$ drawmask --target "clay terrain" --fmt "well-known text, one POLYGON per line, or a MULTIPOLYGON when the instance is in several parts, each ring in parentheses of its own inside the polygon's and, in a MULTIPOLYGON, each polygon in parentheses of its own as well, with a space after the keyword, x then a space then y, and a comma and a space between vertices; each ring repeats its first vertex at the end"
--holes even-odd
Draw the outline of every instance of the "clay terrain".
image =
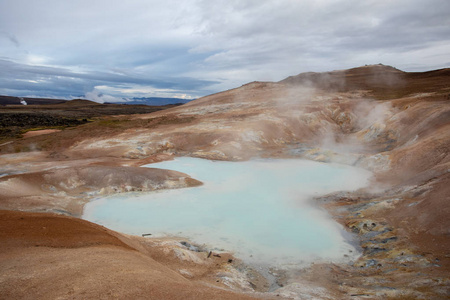
POLYGON ((183 105, 152 112, 139 111, 89 115, 79 110, 66 114, 69 104, 34 105, 34 111, 19 112, 25 107, 0 107, 0 117, 16 113, 46 115, 40 122, 63 117, 80 122, 62 125, 32 124, 26 131, 21 127, 12 134, 4 134, 0 143, 0 299, 248 299, 447 299, 450 291, 450 68, 411 74, 385 65, 371 65, 352 69, 322 73, 303 73, 278 82, 253 82, 234 89, 204 97, 183 105), (160 189, 183 188, 203 184, 188 174, 165 170, 139 167, 149 163, 172 159, 178 155, 218 160, 242 161, 254 158, 301 158, 323 162, 333 162, 365 168, 375 174, 369 187, 353 192, 340 192, 313 199, 349 231, 357 235, 362 255, 350 264, 316 263, 301 270, 277 270, 274 283, 229 254, 218 254, 182 239, 161 239, 126 235, 80 219, 84 204, 98 196, 130 192, 150 192, 160 189), (30 128, 48 130, 37 134, 27 134, 30 128), (59 105, 65 105, 63 110, 55 109, 59 105))

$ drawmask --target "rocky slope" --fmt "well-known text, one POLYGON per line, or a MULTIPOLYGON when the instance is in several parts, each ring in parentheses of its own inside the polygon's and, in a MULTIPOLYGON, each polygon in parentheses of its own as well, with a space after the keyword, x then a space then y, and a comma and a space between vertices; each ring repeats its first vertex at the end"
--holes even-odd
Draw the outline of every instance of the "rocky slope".
MULTIPOLYGON (((301 74, 276 83, 266 82, 253 82, 238 88, 198 99, 182 106, 150 114, 113 118, 46 135, 16 140, 12 143, 0 145, 2 170, 6 175, 0 182, 0 207, 5 209, 50 210, 77 215, 88 194, 94 194, 111 185, 122 191, 147 187, 173 187, 166 181, 179 183, 176 187, 186 186, 187 175, 150 171, 139 179, 132 179, 140 172, 134 166, 182 155, 224 160, 244 160, 256 157, 291 157, 350 164, 371 170, 375 175, 371 187, 352 193, 338 193, 316 200, 328 209, 338 221, 360 236, 363 256, 352 265, 314 265, 305 271, 279 272, 278 283, 284 286, 268 296, 309 297, 328 299, 386 298, 399 299, 415 298, 442 299, 449 293, 450 241, 449 201, 450 97, 450 69, 445 69, 421 73, 406 73, 391 67, 376 65, 341 71, 301 74), (79 179, 92 172, 114 174, 112 180, 93 183, 94 175, 87 184, 79 179), (11 181, 29 186, 26 195, 9 189, 11 181), (157 176, 154 185, 148 185, 145 176, 157 176), (53 186, 58 191, 45 191, 47 186, 53 186), (40 196, 40 201, 27 201, 40 196), (32 149, 37 152, 19 152, 32 149)), ((265 285, 251 283, 260 290, 265 285)), ((188 178, 189 184, 196 182, 188 178)))

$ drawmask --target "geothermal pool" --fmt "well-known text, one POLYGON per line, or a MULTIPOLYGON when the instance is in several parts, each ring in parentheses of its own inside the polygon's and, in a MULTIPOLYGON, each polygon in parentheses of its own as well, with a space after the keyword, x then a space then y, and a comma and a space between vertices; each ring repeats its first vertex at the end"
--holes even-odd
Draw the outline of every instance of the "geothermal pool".
POLYGON ((287 266, 303 265, 316 260, 336 262, 350 260, 358 255, 352 244, 348 233, 344 232, 341 226, 332 219, 327 212, 314 205, 312 198, 321 195, 336 191, 353 190, 366 186, 371 175, 368 171, 354 167, 294 159, 255 160, 244 162, 233 162, 213 161, 195 158, 182 157, 175 160, 152 164, 146 166, 183 172, 205 183, 199 187, 143 193, 132 193, 120 194, 92 201, 85 206, 83 218, 124 233, 133 234, 151 233, 153 237, 168 236, 181 236, 199 244, 204 244, 211 249, 230 251, 246 262, 282 267, 287 266))

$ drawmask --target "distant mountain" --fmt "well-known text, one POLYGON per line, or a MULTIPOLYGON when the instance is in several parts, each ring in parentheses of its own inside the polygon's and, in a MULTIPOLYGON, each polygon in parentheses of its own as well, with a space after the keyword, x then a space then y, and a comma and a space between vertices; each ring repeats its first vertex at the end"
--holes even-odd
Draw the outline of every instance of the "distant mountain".
POLYGON ((173 98, 151 97, 143 97, 139 98, 132 98, 131 101, 117 102, 114 103, 121 104, 137 104, 144 105, 159 106, 171 104, 184 104, 189 102, 193 100, 194 99, 173 98))
MULTIPOLYGON (((85 105, 100 104, 95 102, 87 100, 79 99, 70 100, 56 99, 36 98, 8 96, 0 96, 0 106, 9 105, 41 105, 56 104, 69 103, 73 105, 76 104, 87 104, 85 105)), ((122 102, 106 102, 103 104, 120 104, 139 105, 160 106, 178 104, 184 104, 193 100, 193 99, 172 98, 152 97, 144 97, 140 98, 133 98, 127 101, 125 98, 122 102)))

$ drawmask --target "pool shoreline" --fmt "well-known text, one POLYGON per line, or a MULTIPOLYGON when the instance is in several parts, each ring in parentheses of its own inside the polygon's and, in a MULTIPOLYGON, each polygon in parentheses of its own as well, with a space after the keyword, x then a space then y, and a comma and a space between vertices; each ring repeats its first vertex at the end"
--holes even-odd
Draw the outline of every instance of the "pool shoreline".
MULTIPOLYGON (((297 261, 288 263, 284 265, 295 265, 287 268, 303 268, 308 266, 313 262, 350 263, 358 259, 361 253, 359 243, 355 235, 345 230, 345 226, 336 222, 328 211, 317 204, 314 197, 309 197, 306 202, 320 211, 320 214, 326 214, 328 219, 332 220, 335 232, 337 226, 339 231, 337 231, 347 246, 347 252, 340 250, 342 254, 340 260, 335 256, 324 261, 316 258, 308 258, 305 263, 304 259, 297 261)), ((174 234, 173 232, 162 236, 177 238, 181 237, 188 240, 194 244, 207 245, 212 249, 217 248, 226 250, 249 265, 261 266, 265 264, 252 259, 253 255, 248 255, 244 258, 239 251, 225 247, 220 243, 209 242, 200 238, 196 238, 189 234, 184 233, 174 234)), ((157 232, 157 230, 140 230, 143 232, 132 232, 115 228, 106 222, 100 224, 117 231, 129 234, 134 234, 138 235, 144 233, 143 231, 152 231, 157 232)), ((132 193, 133 197, 139 197, 143 195, 148 195, 148 196, 168 193, 172 190, 164 190, 156 192, 138 193, 132 193)), ((98 198, 95 205, 99 204, 97 201, 108 201, 107 199, 114 199, 114 197, 124 197, 124 194, 98 198)), ((91 217, 86 217, 87 213, 86 206, 84 206, 82 218, 91 221, 96 221, 91 217)), ((161 163, 145 165, 143 167, 161 168, 161 163)), ((196 179, 202 180, 204 178, 199 178, 185 170, 177 170, 186 173, 196 179)), ((187 193, 187 189, 182 189, 175 192, 178 195, 187 193)), ((262 258, 263 261, 270 261, 274 260, 270 258, 262 258)), ((278 161, 263 159, 258 162, 278 161)), ((306 161, 307 164, 317 164, 317 162, 306 161)), ((281 267, 278 263, 268 267, 281 267)), ((331 164, 321 163, 322 166, 328 166, 331 164)), ((193 160, 201 160, 197 158, 186 158, 193 160)), ((212 165, 217 165, 224 162, 217 162, 212 165)), ((92 202, 85 205, 93 206, 92 202)), ((177 159, 168 162, 174 163, 177 159)), ((133 200, 129 199, 128 204, 133 200)), ((231 164, 240 164, 234 162, 231 164)), ((128 199, 130 194, 127 194, 128 199)), ((303 162, 303 160, 297 160, 303 162)), ((202 187, 205 188, 204 184, 202 187)), ((340 165, 338 166, 345 167, 340 165)))

